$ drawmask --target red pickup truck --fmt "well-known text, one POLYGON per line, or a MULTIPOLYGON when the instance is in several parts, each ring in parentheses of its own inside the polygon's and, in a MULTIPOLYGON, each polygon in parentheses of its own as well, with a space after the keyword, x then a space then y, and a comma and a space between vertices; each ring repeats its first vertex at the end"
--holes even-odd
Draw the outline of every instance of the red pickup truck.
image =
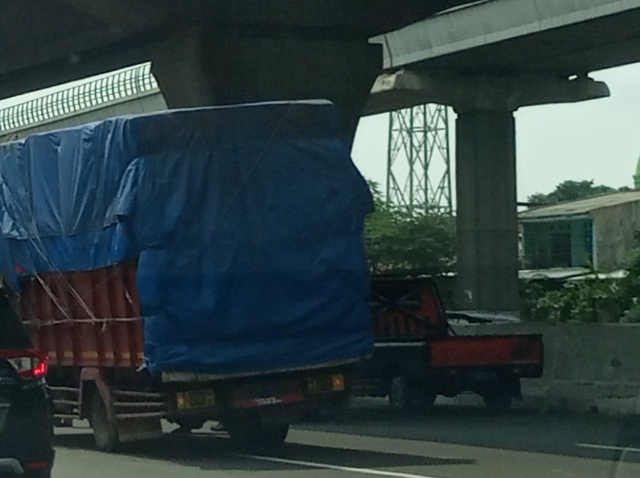
POLYGON ((395 409, 413 409, 431 407, 438 395, 452 397, 464 392, 474 392, 482 397, 488 409, 495 411, 505 411, 511 408, 513 400, 521 398, 520 379, 541 377, 543 369, 543 347, 541 335, 502 335, 460 336, 455 334, 449 323, 437 285, 432 278, 374 278, 371 284, 371 304, 375 350, 372 357, 357 368, 354 379, 354 396, 388 396, 391 407, 395 409))

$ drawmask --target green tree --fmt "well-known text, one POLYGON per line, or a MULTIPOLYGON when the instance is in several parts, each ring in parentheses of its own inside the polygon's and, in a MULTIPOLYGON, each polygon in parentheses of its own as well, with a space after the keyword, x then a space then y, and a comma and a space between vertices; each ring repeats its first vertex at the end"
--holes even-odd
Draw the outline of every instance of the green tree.
POLYGON ((376 210, 367 217, 365 228, 365 240, 370 270, 374 274, 410 274, 419 273, 434 274, 449 270, 454 256, 454 242, 455 234, 454 221, 451 216, 435 211, 414 212, 411 214, 406 208, 386 203, 376 183, 370 183, 376 210))
POLYGON ((521 292, 524 319, 530 321, 542 321, 554 323, 568 322, 607 323, 640 323, 640 248, 631 253, 626 266, 626 275, 621 279, 601 278, 596 274, 589 278, 561 283, 554 281, 533 282, 524 284, 521 292))
POLYGON ((538 193, 529 196, 528 201, 531 205, 548 205, 560 202, 586 198, 614 191, 614 188, 603 185, 594 185, 594 180, 585 180, 579 181, 567 180, 556 186, 555 190, 548 194, 538 193))

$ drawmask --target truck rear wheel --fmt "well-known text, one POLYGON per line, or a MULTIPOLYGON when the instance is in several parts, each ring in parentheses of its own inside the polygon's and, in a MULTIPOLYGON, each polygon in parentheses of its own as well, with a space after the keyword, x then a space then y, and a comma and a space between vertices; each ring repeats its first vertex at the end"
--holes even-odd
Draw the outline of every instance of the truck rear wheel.
POLYGON ((259 416, 252 414, 243 414, 236 416, 228 417, 224 422, 224 427, 234 445, 238 448, 245 450, 267 450, 276 448, 282 445, 286 438, 289 430, 289 423, 264 423, 259 416))
POLYGON ((95 442, 98 449, 102 451, 111 452, 115 450, 119 444, 118 430, 116 421, 110 419, 105 403, 100 394, 96 392, 91 399, 91 408, 90 421, 93 432, 95 442))

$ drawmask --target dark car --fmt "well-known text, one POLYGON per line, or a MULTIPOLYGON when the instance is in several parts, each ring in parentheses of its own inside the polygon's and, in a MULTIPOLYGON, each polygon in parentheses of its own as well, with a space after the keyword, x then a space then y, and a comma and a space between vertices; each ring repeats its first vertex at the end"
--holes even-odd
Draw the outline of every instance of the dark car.
POLYGON ((9 476, 13 474, 29 477, 47 478, 51 476, 54 454, 52 446, 53 424, 51 402, 44 377, 47 371, 47 359, 42 353, 35 349, 21 321, 15 313, 4 291, 0 288, 0 476, 9 476))

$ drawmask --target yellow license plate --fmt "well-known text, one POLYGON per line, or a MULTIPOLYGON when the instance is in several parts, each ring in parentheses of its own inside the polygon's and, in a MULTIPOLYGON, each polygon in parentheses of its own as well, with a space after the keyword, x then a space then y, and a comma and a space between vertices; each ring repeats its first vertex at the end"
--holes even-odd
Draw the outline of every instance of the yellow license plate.
POLYGON ((215 406, 215 393, 211 389, 198 390, 176 393, 176 402, 178 409, 183 409, 206 408, 215 406))

